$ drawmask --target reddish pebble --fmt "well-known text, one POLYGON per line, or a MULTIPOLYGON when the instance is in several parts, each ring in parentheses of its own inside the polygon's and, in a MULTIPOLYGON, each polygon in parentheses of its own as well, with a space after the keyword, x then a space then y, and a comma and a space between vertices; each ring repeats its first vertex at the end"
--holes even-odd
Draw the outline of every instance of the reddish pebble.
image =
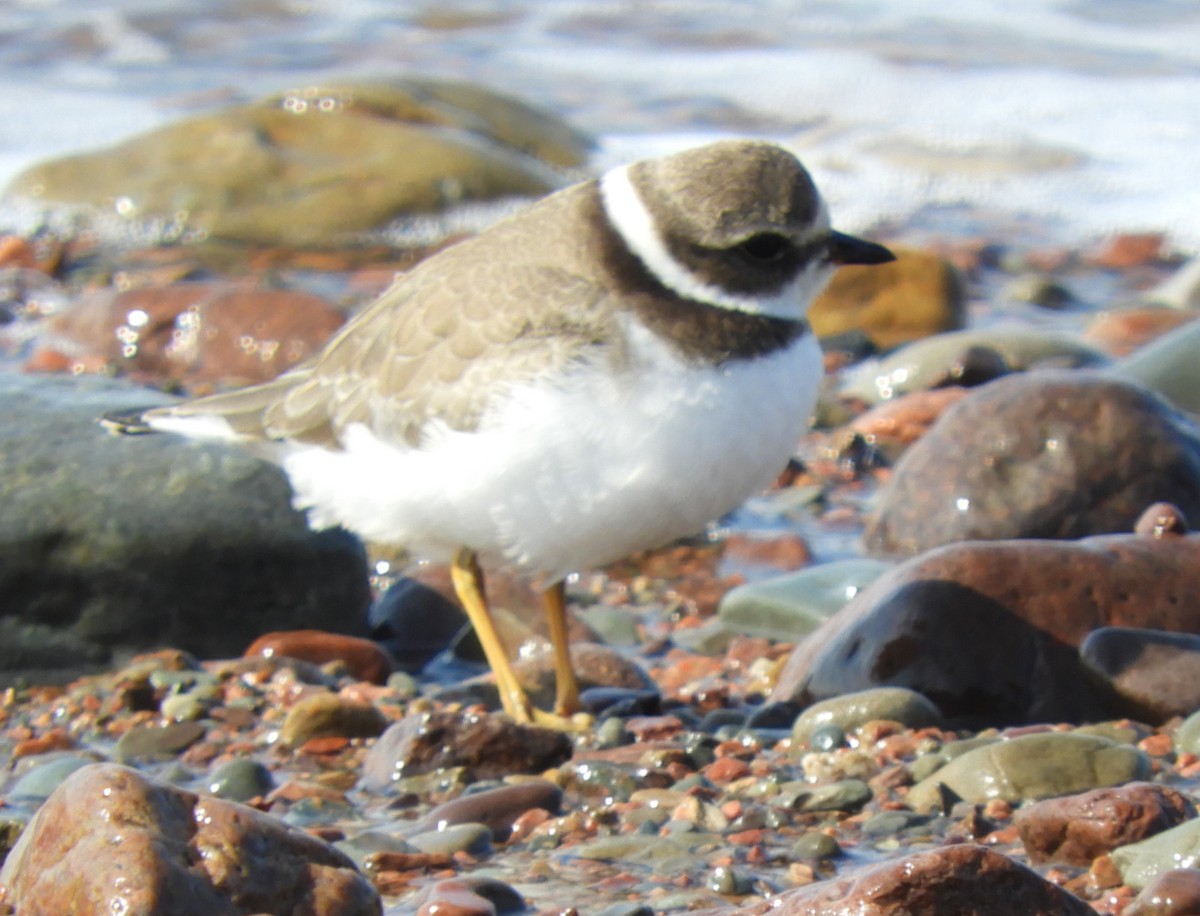
POLYGON ((245 658, 257 655, 266 657, 285 656, 320 665, 335 661, 343 662, 353 677, 376 684, 385 684, 393 669, 392 660, 380 646, 367 639, 315 630, 274 631, 256 639, 245 651, 245 658))
POLYGON ((55 729, 41 736, 21 741, 13 749, 10 756, 15 760, 27 756, 38 755, 58 750, 68 750, 75 747, 75 742, 63 729, 55 729))
POLYGON ((457 879, 448 879, 437 883, 429 888, 426 901, 417 910, 417 916, 494 916, 496 908, 492 902, 476 893, 467 885, 457 879))
POLYGON ((755 828, 734 833, 727 835, 727 840, 734 845, 743 846, 752 846, 763 842, 765 835, 765 830, 755 828))
POLYGON ((1164 236, 1156 233, 1144 234, 1121 234, 1114 237, 1104 246, 1090 256, 1089 260, 1099 266, 1117 270, 1124 269, 1156 261, 1162 256, 1164 247, 1164 236))
POLYGON ((310 739, 303 743, 299 749, 301 753, 312 755, 329 755, 338 753, 345 749, 350 743, 349 739, 341 736, 324 736, 310 739))
POLYGON ((725 784, 744 777, 750 774, 750 767, 743 761, 733 757, 721 757, 705 767, 702 772, 710 781, 716 784, 725 784))
POLYGON ((1173 748, 1173 742, 1170 735, 1160 733, 1143 738, 1136 746, 1145 753, 1155 757, 1162 757, 1172 752, 1173 748))
POLYGON ((21 268, 32 269, 37 267, 37 258, 33 248, 28 241, 18 236, 7 235, 0 238, 0 268, 21 268))

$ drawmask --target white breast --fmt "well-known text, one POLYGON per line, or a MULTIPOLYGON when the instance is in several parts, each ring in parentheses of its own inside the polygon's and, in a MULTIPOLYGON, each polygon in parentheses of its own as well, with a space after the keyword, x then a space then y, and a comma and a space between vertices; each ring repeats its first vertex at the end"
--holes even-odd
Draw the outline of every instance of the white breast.
POLYGON ((631 364, 618 375, 601 366, 580 366, 564 379, 517 389, 471 433, 436 427, 419 450, 380 440, 364 425, 348 429, 342 451, 297 446, 282 460, 302 507, 316 527, 342 524, 369 541, 403 544, 419 555, 445 560, 461 546, 553 579, 691 534, 769 484, 789 458, 807 422, 821 377, 821 353, 811 333, 770 356, 732 362, 721 368, 687 366, 643 329, 631 334, 631 364))

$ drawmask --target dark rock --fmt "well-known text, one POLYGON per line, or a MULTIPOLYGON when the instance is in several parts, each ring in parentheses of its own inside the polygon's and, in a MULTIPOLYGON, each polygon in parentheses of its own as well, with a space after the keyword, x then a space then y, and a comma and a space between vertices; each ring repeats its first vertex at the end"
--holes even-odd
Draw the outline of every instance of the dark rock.
POLYGON ((1046 371, 1006 377, 981 387, 946 411, 925 437, 910 447, 897 465, 876 513, 868 522, 863 541, 874 552, 912 554, 959 540, 1019 538, 1073 538, 1131 529, 1145 506, 1168 498, 1194 517, 1200 510, 1200 430, 1158 396, 1137 385, 1095 372, 1046 371))
POLYGON ((289 657, 320 665, 335 661, 343 663, 352 677, 375 684, 384 684, 393 671, 393 663, 385 650, 371 640, 314 630, 291 630, 265 634, 254 641, 245 651, 245 656, 289 657))
POLYGON ((539 773, 568 759, 572 752, 572 742, 566 734, 548 729, 516 724, 504 716, 440 710, 433 712, 412 714, 389 727, 371 749, 364 762, 362 784, 369 791, 388 791, 398 779, 450 767, 465 767, 473 780, 492 778, 517 773, 539 773))
POLYGON ((868 867, 848 876, 819 882, 782 893, 768 902, 739 907, 739 913, 779 916, 900 916, 919 913, 923 916, 1014 916, 1095 916, 1091 906, 1002 854, 979 846, 962 844, 947 846, 868 867))
POLYGON ((237 916, 241 914, 306 912, 318 916, 363 916, 383 913, 379 896, 346 855, 322 841, 254 809, 153 782, 131 769, 100 763, 76 772, 49 798, 31 822, 0 870, 0 882, 7 890, 6 902, 28 916, 44 914, 129 912, 158 916, 237 916))
POLYGON ((447 825, 467 823, 481 823, 487 826, 496 840, 502 842, 507 839, 513 828, 514 821, 527 811, 537 808, 558 814, 562 799, 563 791, 549 781, 537 779, 506 785, 493 789, 468 793, 437 806, 413 826, 413 831, 442 829, 447 825))
POLYGON ((1200 536, 1147 537, 1138 535, 1109 535, 1067 543, 1036 541, 974 542, 943 547, 909 560, 882 576, 794 650, 776 684, 771 698, 806 703, 876 686, 904 686, 928 696, 949 719, 992 724, 1111 718, 1114 697, 1081 662, 1075 648, 1096 628, 1122 625, 1188 633, 1200 631, 1200 606, 1190 600, 1200 558, 1200 536))
POLYGON ((1088 635, 1079 650, 1082 661, 1089 669, 1108 683, 1125 715, 1146 722, 1159 724, 1174 716, 1186 716, 1200 708, 1200 636, 1192 633, 1173 633, 1156 630, 1114 627, 1103 627, 1088 635))
POLYGON ((352 633, 364 629, 369 590, 364 552, 356 539, 341 531, 310 532, 303 515, 293 509, 287 480, 279 469, 227 444, 191 442, 172 435, 112 436, 95 422, 106 411, 148 406, 165 400, 149 390, 100 378, 0 376, 0 672, 62 677, 79 668, 107 664, 116 652, 172 645, 206 658, 236 655, 262 631, 300 626, 352 633))
POLYGON ((1021 808, 1013 820, 1033 864, 1052 862, 1088 867, 1095 858, 1119 846, 1138 841, 1197 816, 1194 804, 1176 789, 1151 783, 1132 783, 1121 786, 1097 789, 1080 795, 1042 800, 1021 808))
POLYGON ((457 603, 435 588, 417 579, 403 576, 389 587, 370 608, 371 638, 384 646, 395 660, 399 669, 412 673, 418 672, 439 653, 446 649, 455 637, 467 624, 467 617, 457 603))

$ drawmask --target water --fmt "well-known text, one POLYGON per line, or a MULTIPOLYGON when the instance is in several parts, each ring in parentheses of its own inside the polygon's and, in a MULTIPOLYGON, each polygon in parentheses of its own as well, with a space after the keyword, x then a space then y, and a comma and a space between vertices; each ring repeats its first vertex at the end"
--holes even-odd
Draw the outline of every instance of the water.
POLYGON ((201 4, 170 0, 122 0, 99 8, 66 0, 1 0, 0 16, 0 183, 39 158, 107 144, 179 116, 327 78, 423 72, 472 79, 545 105, 602 137, 597 166, 731 134, 765 135, 787 142, 800 152, 828 193, 838 225, 859 232, 887 221, 973 231, 981 224, 1068 244, 1119 231, 1163 231, 1184 254, 1200 248, 1200 3, 1184 0, 964 0, 945 6, 923 0, 610 2, 563 0, 400 3, 371 0, 222 0, 201 4))

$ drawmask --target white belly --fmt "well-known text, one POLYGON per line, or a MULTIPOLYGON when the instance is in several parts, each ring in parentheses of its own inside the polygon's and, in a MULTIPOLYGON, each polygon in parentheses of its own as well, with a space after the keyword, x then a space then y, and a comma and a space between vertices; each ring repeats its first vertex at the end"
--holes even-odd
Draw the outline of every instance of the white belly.
POLYGON ((341 524, 369 541, 404 545, 419 556, 447 560, 459 546, 553 579, 694 533, 769 484, 790 457, 812 409, 821 375, 821 353, 811 333, 786 350, 716 369, 687 367, 646 335, 635 341, 633 365, 619 376, 582 366, 559 384, 519 388, 472 433, 435 428, 419 450, 382 441, 363 425, 347 429, 343 451, 297 446, 282 459, 301 506, 316 527, 341 524))

